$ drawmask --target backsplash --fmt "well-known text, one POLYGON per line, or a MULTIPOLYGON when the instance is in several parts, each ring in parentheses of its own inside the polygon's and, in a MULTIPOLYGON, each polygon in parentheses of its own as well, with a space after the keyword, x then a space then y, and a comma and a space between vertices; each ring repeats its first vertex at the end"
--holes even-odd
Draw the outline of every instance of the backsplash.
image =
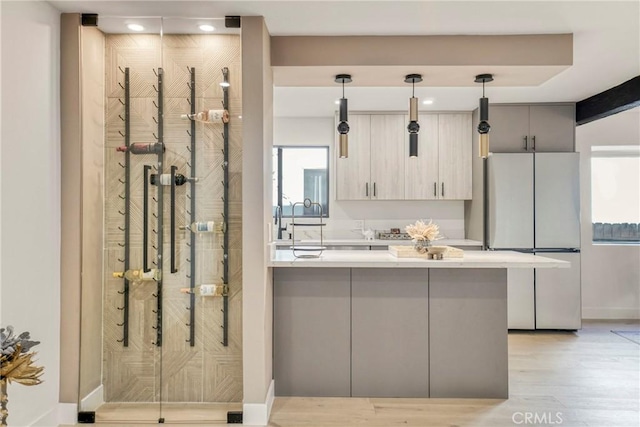
MULTIPOLYGON (((423 217, 424 218, 392 219, 349 220, 327 218, 323 221, 327 224, 323 230, 323 239, 359 239, 364 238, 361 230, 357 226, 359 221, 362 221, 364 230, 370 229, 374 231, 380 231, 389 230, 392 228, 399 228, 401 232, 404 232, 405 227, 419 219, 427 220, 432 219, 434 223, 439 226, 441 235, 445 238, 461 239, 465 237, 464 228, 464 219, 443 219, 423 217)), ((295 231, 296 239, 318 239, 320 236, 320 232, 317 227, 297 227, 295 231)), ((288 228, 282 232, 282 239, 289 239, 291 231, 290 218, 283 218, 283 223, 288 228)), ((311 222, 318 222, 318 218, 309 218, 300 221, 311 222)), ((277 237, 277 226, 273 225, 273 235, 274 241, 277 237)))

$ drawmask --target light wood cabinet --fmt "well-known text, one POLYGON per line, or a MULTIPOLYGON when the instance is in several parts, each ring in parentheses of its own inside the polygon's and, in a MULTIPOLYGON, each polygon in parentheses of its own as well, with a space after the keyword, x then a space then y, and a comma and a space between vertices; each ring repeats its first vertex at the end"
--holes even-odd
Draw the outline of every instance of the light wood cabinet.
POLYGON ((490 138, 490 151, 496 153, 519 152, 574 152, 575 118, 575 105, 569 105, 491 105, 489 113, 489 121, 491 125, 490 138))
POLYGON ((349 135, 348 159, 336 158, 336 192, 338 200, 404 200, 404 137, 403 133, 404 123, 404 115, 386 115, 350 114, 349 119, 350 130, 349 135))
POLYGON ((405 195, 404 182, 404 154, 405 150, 404 137, 404 115, 372 115, 370 124, 371 138, 371 163, 370 194, 372 200, 403 200, 405 195))
POLYGON ((405 144, 405 198, 411 200, 453 200, 472 199, 472 167, 471 163, 472 147, 472 121, 470 113, 443 113, 441 114, 420 114, 419 119, 421 129, 418 139, 418 158, 412 158, 408 157, 408 135, 405 144))
POLYGON ((418 119, 421 129, 418 135, 418 157, 412 158, 409 157, 409 151, 408 132, 405 138, 405 197, 409 200, 437 200, 440 194, 438 190, 439 174, 439 141, 438 114, 420 114, 418 119))
MULTIPOLYGON (((348 158, 336 158, 336 194, 338 200, 369 200, 371 192, 369 188, 370 174, 371 170, 370 129, 371 116, 351 114, 349 118, 350 131, 348 137, 349 142, 348 147, 348 158)), ((338 149, 336 148, 336 157, 339 156, 338 149)), ((340 147, 337 143, 335 147, 340 147)))

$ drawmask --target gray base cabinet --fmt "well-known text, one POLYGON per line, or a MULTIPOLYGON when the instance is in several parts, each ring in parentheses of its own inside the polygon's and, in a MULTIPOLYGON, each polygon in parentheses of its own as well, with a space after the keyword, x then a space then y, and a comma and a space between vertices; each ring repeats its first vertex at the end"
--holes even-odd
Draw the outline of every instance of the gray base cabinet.
POLYGON ((508 398, 507 296, 507 269, 444 269, 289 268, 274 268, 274 354, 273 365, 276 396, 370 397, 508 398))
POLYGON ((275 394, 279 396, 346 397, 351 396, 350 383, 351 324, 350 293, 350 269, 321 269, 323 274, 310 274, 312 269, 302 268, 274 269, 274 351, 273 366, 275 382, 275 394))
POLYGON ((430 397, 465 398, 508 398, 507 287, 507 269, 429 269, 430 303, 429 307, 430 365, 430 397))
POLYGON ((427 270, 420 269, 410 270, 388 269, 352 269, 352 397, 429 397, 429 341, 428 290, 427 270))

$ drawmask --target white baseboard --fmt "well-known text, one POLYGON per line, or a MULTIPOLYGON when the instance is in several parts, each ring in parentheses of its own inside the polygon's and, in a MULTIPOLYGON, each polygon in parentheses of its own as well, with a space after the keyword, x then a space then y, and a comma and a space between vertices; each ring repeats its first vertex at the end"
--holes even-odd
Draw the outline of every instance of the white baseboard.
POLYGON ((81 400, 79 409, 82 411, 94 411, 104 403, 104 388, 102 384, 94 390, 81 400))
POLYGON ((65 403, 58 403, 57 405, 45 414, 29 425, 29 427, 57 427, 62 424, 76 425, 77 421, 77 404, 65 403))
POLYGON ((77 404, 63 403, 59 403, 58 408, 58 425, 67 424, 73 425, 77 424, 78 406, 77 404))
POLYGON ((584 307, 582 310, 582 319, 617 319, 621 320, 630 319, 640 319, 640 310, 637 308, 612 308, 590 307, 584 307))
POLYGON ((248 426, 267 426, 269 419, 275 395, 274 392, 274 382, 272 379, 266 396, 265 403, 255 404, 251 404, 247 403, 243 404, 243 425, 248 426))

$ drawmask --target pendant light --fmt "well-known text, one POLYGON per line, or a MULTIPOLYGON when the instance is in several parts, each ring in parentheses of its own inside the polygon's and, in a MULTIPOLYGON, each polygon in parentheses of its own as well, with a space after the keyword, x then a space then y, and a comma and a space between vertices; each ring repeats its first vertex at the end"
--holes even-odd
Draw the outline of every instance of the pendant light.
POLYGON ((409 111, 409 123, 407 127, 409 134, 409 154, 410 158, 416 158, 418 155, 418 133, 420 129, 418 122, 418 98, 415 97, 415 82, 422 82, 422 76, 419 74, 409 74, 405 76, 405 83, 412 83, 412 97, 410 98, 409 111))
POLYGON ((337 74, 334 82, 342 84, 342 98, 340 99, 339 118, 339 123, 337 127, 339 135, 339 158, 348 158, 348 134, 349 130, 348 119, 348 102, 344 95, 344 87, 345 83, 350 83, 352 80, 350 74, 337 74))
POLYGON ((479 136, 479 156, 482 158, 487 158, 489 154, 489 136, 490 126, 488 122, 489 110, 489 100, 485 96, 485 83, 493 81, 493 77, 492 74, 481 74, 476 76, 475 81, 477 83, 482 83, 483 92, 479 102, 479 123, 477 129, 479 136))

